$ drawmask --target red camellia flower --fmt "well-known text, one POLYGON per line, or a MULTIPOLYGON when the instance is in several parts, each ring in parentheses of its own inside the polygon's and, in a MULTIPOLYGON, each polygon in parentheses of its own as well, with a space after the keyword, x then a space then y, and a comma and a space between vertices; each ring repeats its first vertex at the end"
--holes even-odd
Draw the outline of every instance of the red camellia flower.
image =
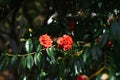
POLYGON ((43 35, 39 37, 39 41, 43 48, 48 48, 52 46, 52 42, 53 42, 50 37, 51 36, 49 36, 46 34, 43 35))
POLYGON ((64 50, 65 51, 69 50, 72 46, 73 42, 71 37, 68 35, 63 35, 63 37, 59 37, 57 40, 58 47, 64 50))
POLYGON ((77 78, 77 80, 88 80, 87 76, 83 75, 79 75, 77 78))

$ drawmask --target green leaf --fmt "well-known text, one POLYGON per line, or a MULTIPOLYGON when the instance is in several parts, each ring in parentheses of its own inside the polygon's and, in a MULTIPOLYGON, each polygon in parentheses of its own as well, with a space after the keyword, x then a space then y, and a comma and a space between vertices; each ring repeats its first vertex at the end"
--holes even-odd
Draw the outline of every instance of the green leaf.
POLYGON ((87 52, 86 54, 85 52, 83 55, 83 61, 86 63, 88 56, 87 52))
POLYGON ((120 41, 120 33, 119 35, 120 31, 120 24, 116 21, 114 21, 111 26, 112 26, 111 29, 112 34, 116 40, 120 41))
POLYGON ((32 55, 28 55, 26 58, 26 62, 28 70, 29 69, 31 69, 34 63, 34 61, 32 55))
POLYGON ((18 57, 17 56, 13 56, 11 59, 10 64, 13 65, 14 65, 15 61, 17 61, 18 57))
POLYGON ((45 49, 47 50, 47 54, 48 54, 50 58, 54 58, 54 54, 55 56, 54 52, 53 47, 49 47, 51 48, 45 49))
POLYGON ((28 80, 28 77, 25 75, 23 75, 22 78, 22 80, 28 80))
POLYGON ((33 44, 31 39, 28 39, 25 44, 25 48, 27 53, 30 53, 31 52, 33 48, 33 44))
POLYGON ((43 77, 47 75, 48 74, 42 71, 40 75, 40 77, 43 77))
POLYGON ((83 40, 87 40, 85 39, 89 38, 90 35, 89 34, 85 34, 83 38, 83 40))
POLYGON ((105 46, 108 40, 109 36, 109 34, 107 32, 103 34, 99 41, 99 45, 101 48, 105 46))
POLYGON ((21 66, 24 70, 26 67, 26 58, 24 57, 22 57, 20 63, 21 66))
POLYGON ((34 61, 36 66, 40 66, 41 57, 41 53, 35 53, 34 57, 34 61))
POLYGON ((27 80, 27 77, 25 76, 24 75, 23 80, 27 80))
POLYGON ((94 46, 93 48, 92 46, 91 53, 92 55, 92 59, 98 61, 99 58, 101 57, 102 53, 99 47, 98 46, 94 46))
POLYGON ((39 52, 41 50, 41 46, 39 45, 38 44, 36 51, 37 52, 39 52))
POLYGON ((0 70, 4 70, 3 69, 6 63, 7 59, 7 57, 3 58, 2 62, 0 64, 0 70))

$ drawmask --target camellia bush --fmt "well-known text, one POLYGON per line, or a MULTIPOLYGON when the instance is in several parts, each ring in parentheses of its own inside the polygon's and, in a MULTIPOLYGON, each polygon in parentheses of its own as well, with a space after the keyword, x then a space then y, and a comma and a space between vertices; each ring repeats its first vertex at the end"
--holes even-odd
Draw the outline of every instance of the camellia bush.
POLYGON ((116 0, 0 0, 0 80, 120 80, 120 64, 119 60, 120 56, 120 10, 119 4, 120 6, 120 1, 116 0))

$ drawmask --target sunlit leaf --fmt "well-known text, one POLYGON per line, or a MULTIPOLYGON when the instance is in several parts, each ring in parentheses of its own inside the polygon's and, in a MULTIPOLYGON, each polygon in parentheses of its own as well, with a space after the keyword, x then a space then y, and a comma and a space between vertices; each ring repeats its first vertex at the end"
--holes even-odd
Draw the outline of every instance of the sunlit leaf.
POLYGON ((25 44, 25 48, 27 53, 30 53, 31 52, 33 48, 33 44, 31 39, 28 39, 25 44))
POLYGON ((47 75, 47 72, 46 74, 43 70, 40 75, 40 77, 43 77, 47 75))

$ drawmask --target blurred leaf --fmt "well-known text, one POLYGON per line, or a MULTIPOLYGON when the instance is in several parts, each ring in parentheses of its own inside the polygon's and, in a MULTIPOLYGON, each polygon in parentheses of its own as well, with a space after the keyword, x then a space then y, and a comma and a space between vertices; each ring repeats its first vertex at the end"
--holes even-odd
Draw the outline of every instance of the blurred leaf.
POLYGON ((0 4, 3 5, 9 4, 8 3, 12 0, 0 0, 0 4))
POLYGON ((59 62, 59 68, 58 66, 59 70, 59 75, 62 79, 64 75, 64 69, 65 67, 63 63, 63 62, 62 58, 59 62))
POLYGON ((97 61, 101 56, 102 54, 101 49, 100 51, 99 47, 95 46, 91 49, 93 50, 91 52, 93 60, 97 61))
POLYGON ((83 60, 86 64, 87 57, 88 59, 88 54, 86 53, 84 53, 83 56, 83 60))
POLYGON ((7 58, 5 58, 7 57, 3 58, 2 62, 0 64, 0 70, 2 70, 5 66, 6 60, 7 62, 7 58))
POLYGON ((28 80, 27 76, 25 74, 22 79, 23 80, 28 80))
POLYGON ((90 35, 89 34, 85 34, 83 38, 83 40, 87 40, 85 39, 89 38, 90 35))
POLYGON ((24 57, 22 57, 20 63, 21 66, 24 70, 26 67, 26 58, 24 57))
POLYGON ((33 44, 31 39, 28 39, 25 44, 25 48, 27 53, 30 53, 31 52, 33 48, 33 44))
POLYGON ((83 63, 81 61, 75 60, 74 65, 75 75, 79 75, 77 74, 82 73, 82 66, 81 66, 83 63))
POLYGON ((43 70, 40 75, 40 77, 43 77, 47 75, 47 72, 46 74, 43 70))
POLYGON ((17 61, 18 57, 17 56, 13 56, 10 62, 11 65, 15 65, 13 64, 17 61))
POLYGON ((109 34, 107 32, 103 34, 99 41, 99 45, 101 48, 105 46, 108 40, 109 36, 109 34))
POLYGON ((54 56, 55 54, 53 49, 55 48, 51 47, 47 49, 45 50, 47 50, 47 54, 48 54, 50 58, 54 58, 54 56))
POLYGON ((34 58, 35 65, 39 67, 40 66, 41 58, 41 53, 35 53, 34 58))
POLYGON ((116 40, 120 41, 120 24, 116 21, 114 21, 111 26, 112 26, 111 29, 111 31, 113 35, 116 40))
POLYGON ((34 63, 34 61, 32 55, 28 55, 26 58, 26 63, 28 68, 31 69, 34 63))
POLYGON ((39 52, 41 49, 42 48, 41 45, 38 45, 36 51, 37 52, 39 52))

